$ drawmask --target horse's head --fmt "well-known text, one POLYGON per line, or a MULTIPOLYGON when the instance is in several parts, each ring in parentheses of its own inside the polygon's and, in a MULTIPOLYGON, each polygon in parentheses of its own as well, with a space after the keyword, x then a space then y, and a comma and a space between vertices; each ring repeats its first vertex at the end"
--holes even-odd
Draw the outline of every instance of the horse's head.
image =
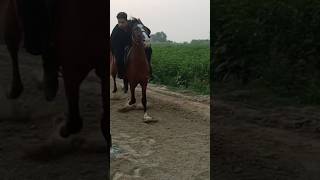
POLYGON ((140 19, 133 18, 131 21, 130 25, 132 30, 132 38, 135 43, 143 43, 144 47, 150 47, 151 43, 151 40, 149 36, 150 32, 150 30, 146 27, 144 25, 141 21, 140 19))

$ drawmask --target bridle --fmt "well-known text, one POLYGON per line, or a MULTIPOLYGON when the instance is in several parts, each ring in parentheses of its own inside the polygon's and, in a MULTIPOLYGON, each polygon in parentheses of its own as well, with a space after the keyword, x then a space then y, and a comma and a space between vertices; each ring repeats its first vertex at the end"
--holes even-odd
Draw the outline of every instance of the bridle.
MULTIPOLYGON (((135 36, 134 31, 131 36, 131 37, 133 44, 138 45, 141 43, 133 37, 135 36)), ((136 28, 137 27, 133 28, 136 29, 136 28)))

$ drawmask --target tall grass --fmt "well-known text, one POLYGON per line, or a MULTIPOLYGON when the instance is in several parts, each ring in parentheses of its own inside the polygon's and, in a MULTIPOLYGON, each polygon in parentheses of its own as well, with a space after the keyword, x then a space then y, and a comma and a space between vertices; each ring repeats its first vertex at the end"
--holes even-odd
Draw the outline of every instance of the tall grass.
POLYGON ((211 37, 213 44, 213 80, 217 82, 223 82, 237 80, 243 81, 243 86, 253 82, 260 81, 262 85, 282 96, 286 96, 293 97, 298 96, 307 101, 316 103, 320 103, 320 50, 319 46, 320 38, 319 30, 320 26, 320 1, 316 0, 243 0, 213 0, 211 3, 211 37))
POLYGON ((210 60, 210 49, 209 44, 188 44, 166 43, 154 43, 153 46, 153 54, 152 58, 153 74, 155 77, 153 82, 163 84, 168 86, 177 88, 191 90, 203 94, 209 94, 210 90, 209 88, 210 60))

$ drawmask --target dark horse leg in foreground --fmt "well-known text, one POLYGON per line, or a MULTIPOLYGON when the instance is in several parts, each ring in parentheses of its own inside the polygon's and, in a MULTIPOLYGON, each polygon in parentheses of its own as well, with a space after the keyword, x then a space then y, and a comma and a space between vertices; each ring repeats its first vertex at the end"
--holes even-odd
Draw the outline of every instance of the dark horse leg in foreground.
POLYGON ((61 136, 66 137, 72 134, 78 133, 82 128, 82 121, 79 109, 79 91, 80 85, 90 71, 94 69, 101 81, 103 112, 101 122, 102 133, 106 140, 108 148, 111 148, 111 141, 109 117, 109 103, 108 99, 109 91, 109 76, 107 60, 108 49, 107 24, 108 20, 107 13, 107 2, 104 0, 98 0, 93 3, 89 3, 84 0, 58 0, 58 15, 57 19, 56 46, 57 59, 59 59, 62 69, 65 87, 65 92, 67 97, 69 114, 68 115, 67 121, 61 128, 60 132, 61 136))
POLYGON ((9 3, 6 13, 5 27, 4 31, 5 41, 6 45, 11 57, 12 61, 12 75, 13 75, 11 84, 11 88, 8 93, 7 96, 12 99, 19 97, 23 90, 23 87, 20 75, 18 60, 18 54, 20 43, 22 39, 22 33, 21 26, 18 20, 18 15, 16 2, 10 0, 9 3))
MULTIPOLYGON (((52 34, 52 42, 54 46, 51 50, 51 41, 44 45, 44 51, 41 52, 44 60, 49 60, 44 63, 44 68, 56 68, 54 63, 50 62, 52 58, 56 58, 57 62, 62 68, 65 89, 68 105, 68 117, 65 122, 61 127, 59 132, 62 137, 67 137, 73 134, 80 132, 82 128, 82 121, 79 108, 79 92, 80 84, 91 70, 95 70, 101 81, 101 89, 103 109, 102 117, 100 123, 103 136, 105 138, 108 149, 107 156, 108 160, 107 165, 108 165, 107 174, 109 171, 109 164, 110 158, 109 149, 111 145, 109 110, 110 107, 108 97, 109 93, 109 81, 107 65, 108 44, 107 31, 108 15, 107 1, 103 0, 97 0, 91 3, 84 0, 56 0, 56 19, 52 34)), ((21 25, 23 20, 18 12, 17 0, 10 0, 6 18, 5 35, 7 46, 12 58, 13 72, 13 77, 11 89, 9 96, 11 98, 17 98, 21 93, 23 89, 18 64, 18 52, 20 43, 24 30, 21 25)))
MULTIPOLYGON (((18 54, 20 45, 22 41, 23 33, 24 35, 24 41, 28 52, 34 55, 42 55, 42 57, 44 72, 43 82, 45 83, 45 96, 47 101, 52 101, 56 95, 58 88, 58 65, 53 53, 53 48, 50 44, 44 42, 49 42, 49 32, 50 23, 43 23, 38 24, 32 29, 25 24, 29 24, 34 23, 31 16, 26 17, 22 16, 31 12, 25 12, 28 8, 24 2, 25 1, 19 1, 19 5, 16 0, 9 0, 9 2, 6 13, 5 22, 4 36, 6 45, 11 57, 12 61, 12 78, 11 87, 7 95, 8 98, 13 99, 18 98, 21 94, 23 90, 23 87, 20 75, 18 60, 18 54), (31 33, 34 30, 42 31, 42 33, 37 36, 31 33), (37 37, 37 40, 33 40, 32 37, 37 37), (26 33, 26 28, 28 30, 26 33)), ((39 14, 34 13, 41 16, 47 16, 46 11, 40 11, 39 14)), ((44 9, 47 8, 44 3, 37 6, 44 9)))

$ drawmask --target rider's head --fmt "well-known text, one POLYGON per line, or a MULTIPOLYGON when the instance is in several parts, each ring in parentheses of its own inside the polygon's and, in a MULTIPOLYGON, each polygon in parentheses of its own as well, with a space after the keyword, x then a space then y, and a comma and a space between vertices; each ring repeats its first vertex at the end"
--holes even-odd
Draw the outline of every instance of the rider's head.
POLYGON ((127 14, 125 12, 121 12, 117 14, 118 24, 118 26, 122 29, 123 29, 127 28, 128 24, 127 18, 127 14))

